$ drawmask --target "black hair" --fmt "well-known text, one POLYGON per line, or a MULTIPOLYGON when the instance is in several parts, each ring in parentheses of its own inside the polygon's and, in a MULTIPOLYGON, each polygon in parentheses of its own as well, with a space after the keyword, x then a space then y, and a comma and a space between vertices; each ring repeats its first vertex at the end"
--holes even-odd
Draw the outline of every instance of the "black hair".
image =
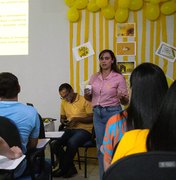
POLYGON ((71 85, 67 83, 64 83, 60 85, 59 88, 59 92, 63 90, 64 88, 65 90, 66 88, 67 92, 73 91, 73 89, 71 85))
POLYGON ((4 72, 0 73, 0 97, 2 98, 6 98, 8 99, 17 97, 17 96, 20 91, 20 86, 18 80, 18 79, 14 74, 7 72, 4 72))
POLYGON ((148 128, 150 129, 153 125, 156 119, 159 109, 159 108, 166 93, 168 88, 166 77, 162 69, 158 66, 154 64, 150 63, 143 63, 136 67, 132 73, 130 79, 131 94, 131 98, 129 106, 127 109, 128 115, 127 122, 127 126, 129 130, 132 129, 144 129, 148 128))
POLYGON ((159 114, 157 118, 157 120, 148 135, 147 142, 147 147, 148 151, 160 150, 161 151, 176 151, 176 99, 176 82, 175 80, 169 89, 164 99, 160 108, 159 114))
MULTIPOLYGON (((113 70, 113 71, 118 73, 121 74, 120 70, 118 69, 116 57, 113 51, 109 50, 110 49, 106 49, 102 51, 101 51, 99 55, 99 60, 101 58, 104 53, 109 53, 111 57, 113 60, 113 62, 111 66, 111 70, 113 70)), ((100 71, 101 73, 102 69, 100 66, 100 71)))

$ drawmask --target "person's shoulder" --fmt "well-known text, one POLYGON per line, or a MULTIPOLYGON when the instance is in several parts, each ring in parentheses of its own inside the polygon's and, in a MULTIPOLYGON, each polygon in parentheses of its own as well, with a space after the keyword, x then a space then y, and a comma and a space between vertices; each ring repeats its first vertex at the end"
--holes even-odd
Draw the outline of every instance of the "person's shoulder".
POLYGON ((90 79, 92 79, 97 78, 100 74, 100 72, 95 72, 97 73, 92 74, 90 79))
POLYGON ((79 94, 77 94, 77 99, 81 101, 85 101, 84 102, 89 104, 90 102, 86 100, 84 96, 79 94))
POLYGON ((117 72, 113 71, 112 70, 112 75, 115 77, 122 79, 124 79, 124 76, 121 74, 117 72))
POLYGON ((131 139, 132 135, 134 137, 145 135, 148 134, 149 130, 150 129, 135 129, 133 130, 128 131, 125 133, 125 137, 127 138, 130 137, 131 139))
POLYGON ((96 72, 92 74, 91 77, 97 76, 100 75, 100 72, 96 72))
POLYGON ((27 112, 25 113, 36 114, 37 112, 37 110, 32 106, 27 105, 19 102, 19 107, 22 109, 20 110, 27 112))

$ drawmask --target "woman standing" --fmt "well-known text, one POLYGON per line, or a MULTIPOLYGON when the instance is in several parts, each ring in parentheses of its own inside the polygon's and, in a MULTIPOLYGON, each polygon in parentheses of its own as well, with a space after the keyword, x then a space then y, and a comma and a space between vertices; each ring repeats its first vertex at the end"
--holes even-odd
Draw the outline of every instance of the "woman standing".
POLYGON ((98 156, 99 164, 100 178, 101 180, 104 171, 103 164, 103 155, 100 150, 100 148, 102 144, 105 131, 106 124, 109 118, 114 115, 118 113, 122 110, 121 105, 127 105, 129 100, 128 93, 125 78, 123 77, 117 67, 116 57, 112 51, 107 49, 102 51, 99 55, 99 59, 100 71, 97 73, 91 76, 89 83, 90 86, 91 84, 91 90, 86 88, 85 91, 85 98, 90 101, 92 101, 93 110, 94 114, 93 121, 94 119, 94 125, 96 137, 97 146, 98 150, 98 156))

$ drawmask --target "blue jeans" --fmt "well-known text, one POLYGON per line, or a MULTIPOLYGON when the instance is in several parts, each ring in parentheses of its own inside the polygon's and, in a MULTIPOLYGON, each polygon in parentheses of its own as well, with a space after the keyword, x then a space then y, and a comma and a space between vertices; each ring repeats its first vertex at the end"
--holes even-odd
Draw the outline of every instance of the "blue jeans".
POLYGON ((99 167, 100 180, 102 180, 103 175, 104 171, 103 159, 103 155, 100 150, 101 144, 102 146, 105 131, 106 125, 107 122, 110 117, 114 115, 119 113, 122 109, 120 105, 118 106, 111 106, 107 107, 95 106, 93 109, 94 115, 93 119, 94 123, 94 126, 96 138, 97 147, 98 151, 98 155, 99 167))
POLYGON ((73 159, 76 154, 78 147, 82 146, 85 142, 91 139, 91 133, 83 129, 65 129, 65 132, 62 137, 57 140, 54 144, 53 151, 55 153, 59 160, 59 168, 65 173, 67 173, 68 170, 74 166, 73 159), (66 146, 66 150, 65 151, 64 146, 66 146))

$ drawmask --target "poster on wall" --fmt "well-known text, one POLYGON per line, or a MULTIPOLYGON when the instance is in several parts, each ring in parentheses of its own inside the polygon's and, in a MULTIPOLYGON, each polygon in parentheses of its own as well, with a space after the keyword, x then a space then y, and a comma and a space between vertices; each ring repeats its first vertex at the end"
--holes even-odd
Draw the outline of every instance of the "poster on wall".
POLYGON ((118 68, 123 75, 130 75, 136 66, 136 65, 135 61, 117 61, 117 64, 118 68))
POLYGON ((117 23, 117 37, 135 37, 136 35, 136 24, 134 23, 117 23))
POLYGON ((135 56, 136 54, 136 42, 119 42, 121 43, 117 43, 117 50, 116 55, 123 56, 135 56))
POLYGON ((85 43, 79 46, 73 48, 72 51, 73 49, 73 54, 76 60, 79 61, 84 59, 95 54, 92 46, 90 42, 86 42, 88 43, 85 43))
POLYGON ((157 55, 160 57, 161 57, 168 60, 168 61, 173 62, 176 60, 176 47, 170 45, 164 42, 161 42, 159 46, 159 47, 155 53, 157 55))

